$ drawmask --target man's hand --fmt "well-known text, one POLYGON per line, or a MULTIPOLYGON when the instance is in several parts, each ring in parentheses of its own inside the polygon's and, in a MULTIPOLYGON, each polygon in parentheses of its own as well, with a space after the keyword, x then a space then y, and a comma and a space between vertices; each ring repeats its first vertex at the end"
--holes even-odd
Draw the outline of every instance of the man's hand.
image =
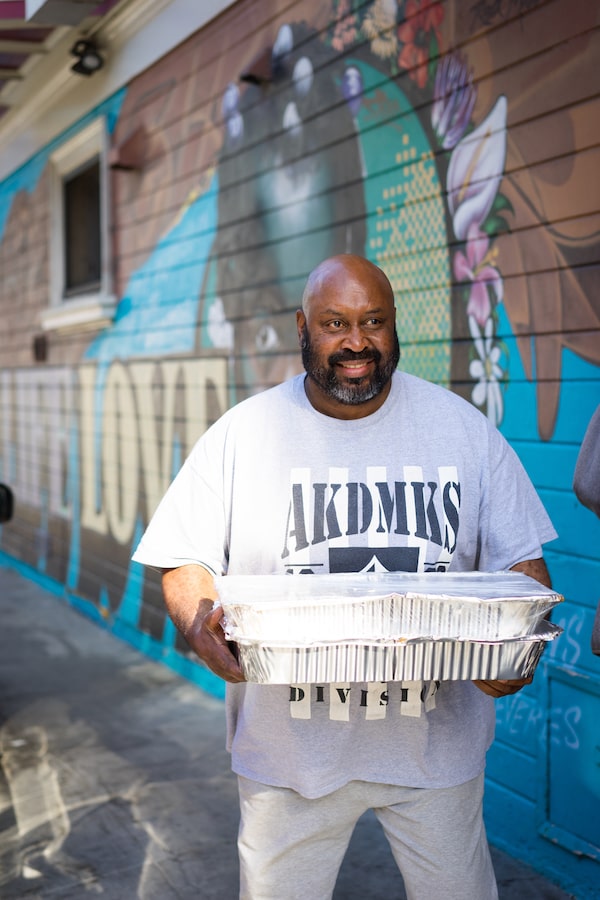
POLYGON ((245 681, 241 668, 230 644, 226 638, 221 623, 223 612, 222 608, 217 608, 202 616, 197 616, 189 631, 183 635, 190 647, 211 670, 225 680, 233 683, 237 683, 245 681))
MULTIPOLYGON (((532 682, 533 676, 525 679, 503 680, 477 680, 473 682, 481 691, 494 698, 498 698, 516 693, 526 685, 532 682)), ((543 558, 537 558, 523 561, 512 566, 510 570, 524 573, 547 587, 551 587, 551 581, 546 564, 543 558)))
POLYGON ((212 575, 200 565, 185 565, 177 568, 164 570, 162 584, 165 603, 171 619, 190 647, 213 672, 228 682, 237 683, 245 681, 240 665, 228 643, 221 625, 223 610, 219 608, 213 610, 213 601, 217 596, 212 575))
POLYGON ((473 682, 481 691, 494 698, 498 698, 516 693, 521 690, 524 686, 531 683, 533 679, 530 677, 525 679, 503 680, 476 680, 473 682))

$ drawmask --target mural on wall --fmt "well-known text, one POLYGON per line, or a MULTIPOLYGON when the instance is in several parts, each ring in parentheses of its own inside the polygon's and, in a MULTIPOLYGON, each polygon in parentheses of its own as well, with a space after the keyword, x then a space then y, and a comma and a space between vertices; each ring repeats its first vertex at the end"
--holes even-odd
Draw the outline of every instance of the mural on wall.
MULTIPOLYGON (((522 369, 537 391, 537 437, 551 441, 557 418, 565 346, 584 364, 600 365, 598 275, 585 265, 597 248, 597 213, 546 227, 552 202, 556 221, 561 197, 585 194, 589 162, 581 132, 585 115, 576 109, 561 140, 571 162, 553 191, 545 191, 546 172, 527 160, 528 144, 508 127, 509 109, 537 102, 510 92, 508 76, 494 75, 494 34, 469 44, 459 38, 460 26, 474 33, 488 25, 489 6, 475 2, 464 25, 451 4, 380 0, 367 3, 333 0, 329 7, 312 1, 301 5, 305 20, 284 19, 250 36, 243 56, 228 55, 214 77, 221 90, 211 104, 192 105, 204 71, 196 67, 183 85, 180 62, 168 56, 93 114, 106 116, 114 147, 119 148, 141 129, 146 134, 144 162, 138 173, 112 172, 117 233, 119 307, 113 324, 90 342, 80 364, 8 369, 1 373, 0 475, 15 487, 21 516, 36 539, 20 542, 17 555, 93 604, 100 614, 171 648, 178 641, 160 603, 157 577, 130 563, 130 554, 156 504, 198 435, 231 404, 300 370, 294 315, 307 273, 325 256, 343 251, 364 254, 385 268, 395 290, 403 369, 458 390, 502 428, 512 379, 522 369)), ((0 255, 8 268, 22 209, 41 183, 51 146, 0 188, 0 255)), ((588 70, 592 47, 587 44, 563 56, 564 70, 588 70)), ((505 4, 508 19, 524 11, 517 1, 505 4)), ((596 15, 578 4, 581 28, 596 15)), ((540 66, 538 95, 547 72, 540 66)), ((196 37, 186 51, 194 58, 196 37)))

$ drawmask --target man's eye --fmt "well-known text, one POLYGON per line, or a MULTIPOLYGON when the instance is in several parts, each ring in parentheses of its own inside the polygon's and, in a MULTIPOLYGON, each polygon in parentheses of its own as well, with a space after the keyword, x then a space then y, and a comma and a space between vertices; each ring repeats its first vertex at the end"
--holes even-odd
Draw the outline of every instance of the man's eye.
POLYGON ((334 329, 338 329, 342 327, 343 324, 341 320, 334 320, 329 323, 330 327, 334 329))

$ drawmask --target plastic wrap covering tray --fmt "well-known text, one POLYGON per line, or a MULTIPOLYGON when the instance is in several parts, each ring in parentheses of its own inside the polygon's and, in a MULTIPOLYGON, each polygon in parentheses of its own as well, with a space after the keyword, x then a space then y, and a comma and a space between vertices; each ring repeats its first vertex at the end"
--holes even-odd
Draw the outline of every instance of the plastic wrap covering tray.
POLYGON ((522 573, 504 571, 495 573, 352 573, 297 576, 220 576, 215 579, 220 601, 224 609, 226 634, 230 640, 292 641, 299 645, 317 641, 371 640, 420 637, 498 641, 534 633, 543 617, 564 597, 522 573))

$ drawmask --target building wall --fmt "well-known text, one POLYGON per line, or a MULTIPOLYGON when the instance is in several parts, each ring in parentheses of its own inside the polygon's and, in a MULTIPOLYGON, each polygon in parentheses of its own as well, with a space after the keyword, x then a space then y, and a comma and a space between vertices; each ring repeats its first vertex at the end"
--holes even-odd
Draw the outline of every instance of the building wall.
POLYGON ((560 535, 546 550, 554 585, 567 599, 554 618, 566 631, 546 652, 531 688, 498 702, 497 738, 489 757, 487 817, 492 840, 556 878, 582 898, 598 895, 600 843, 597 721, 600 710, 599 662, 589 650, 593 611, 600 594, 600 523, 577 502, 570 487, 579 443, 600 397, 599 152, 600 105, 595 90, 600 11, 586 0, 420 3, 413 0, 266 2, 241 0, 64 132, 0 183, 0 477, 16 491, 16 519, 0 530, 1 557, 64 586, 65 597, 120 635, 219 695, 222 684, 189 656, 163 611, 157 576, 128 561, 148 518, 196 438, 226 407, 300 370, 294 316, 307 273, 331 252, 360 252, 385 268, 396 292, 402 368, 460 392, 496 423, 522 458, 560 535), (48 300, 51 152, 99 115, 106 117, 115 167, 110 170, 114 286, 119 302, 114 322, 102 331, 49 331, 46 361, 34 363, 31 346, 48 300))

